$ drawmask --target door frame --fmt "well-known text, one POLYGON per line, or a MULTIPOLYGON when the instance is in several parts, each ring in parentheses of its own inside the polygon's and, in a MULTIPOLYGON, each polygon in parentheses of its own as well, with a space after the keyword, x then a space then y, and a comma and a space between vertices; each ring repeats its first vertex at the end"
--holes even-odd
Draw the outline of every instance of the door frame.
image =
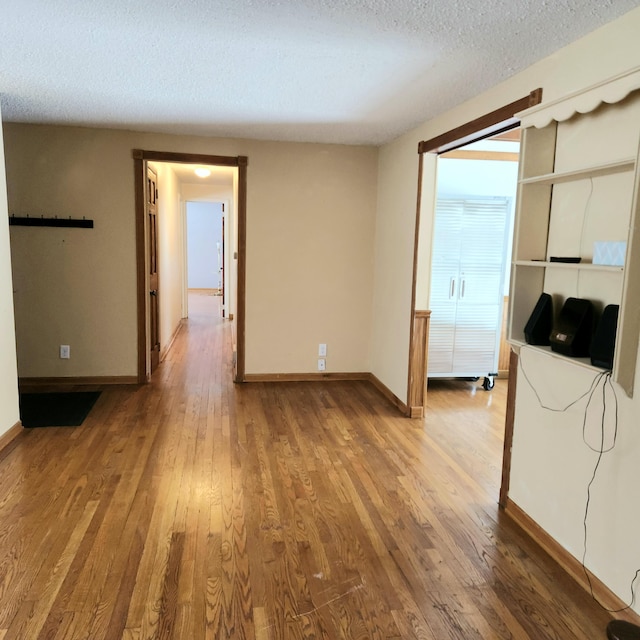
MULTIPOLYGON (((408 392, 407 404, 412 415, 414 410, 412 406, 412 389, 419 387, 426 389, 427 379, 427 358, 424 358, 424 366, 418 371, 416 367, 414 353, 421 345, 414 335, 415 315, 425 312, 416 309, 416 295, 418 272, 420 221, 424 164, 423 155, 427 153, 440 154, 516 127, 520 124, 516 114, 525 109, 539 104, 542 100, 542 88, 537 88, 525 96, 427 141, 421 141, 418 145, 419 162, 418 167, 418 187, 413 260, 413 274, 411 298, 411 320, 409 337, 408 392)), ((508 497, 511 461, 511 447, 513 435, 515 392, 517 380, 517 355, 512 352, 511 356, 505 422, 505 432, 499 505, 504 508, 508 497)), ((421 414, 422 407, 415 407, 416 414, 421 414)))
POLYGON ((132 153, 134 168, 136 247, 137 311, 137 379, 140 384, 150 382, 149 353, 148 305, 146 303, 146 237, 148 232, 146 223, 144 193, 146 163, 150 161, 174 163, 215 165, 238 168, 237 219, 237 284, 236 315, 234 319, 236 324, 236 355, 234 361, 234 382, 244 382, 245 376, 246 245, 247 168, 249 159, 245 156, 225 156, 157 151, 134 149, 132 153))

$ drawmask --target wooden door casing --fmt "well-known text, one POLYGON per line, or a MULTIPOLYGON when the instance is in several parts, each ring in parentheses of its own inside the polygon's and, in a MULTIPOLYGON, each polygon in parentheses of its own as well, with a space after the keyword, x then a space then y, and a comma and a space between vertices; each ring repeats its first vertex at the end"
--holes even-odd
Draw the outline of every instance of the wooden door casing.
POLYGON ((150 326, 150 358, 151 374, 158 367, 160 359, 160 327, 158 257, 157 208, 158 193, 157 182, 157 175, 154 170, 147 166, 146 193, 146 212, 148 223, 147 248, 148 260, 148 295, 150 326))

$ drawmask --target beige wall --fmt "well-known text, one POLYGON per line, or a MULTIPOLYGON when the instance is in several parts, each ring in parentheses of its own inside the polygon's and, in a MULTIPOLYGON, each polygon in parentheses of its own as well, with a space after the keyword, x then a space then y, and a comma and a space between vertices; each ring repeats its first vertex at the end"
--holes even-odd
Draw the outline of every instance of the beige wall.
POLYGON ((247 273, 247 372, 304 372, 317 370, 318 343, 328 344, 327 371, 371 371, 369 361, 377 150, 372 148, 308 145, 299 145, 297 154, 290 153, 286 145, 280 145, 267 154, 252 154, 249 159, 248 178, 247 273), (258 205, 264 214, 256 215, 258 205))
POLYGON ((130 376, 136 374, 136 331, 135 228, 133 210, 133 163, 126 133, 107 134, 98 130, 23 126, 5 125, 6 165, 10 210, 16 214, 87 218, 94 219, 94 229, 11 227, 11 240, 14 278, 19 375, 25 377, 74 376, 130 376), (72 357, 68 360, 58 359, 59 344, 70 344, 72 357))
POLYGON ((182 294, 184 261, 183 250, 184 244, 180 193, 178 180, 175 172, 165 163, 149 163, 156 168, 158 176, 158 189, 159 193, 158 206, 159 274, 160 298, 160 349, 163 356, 180 323, 182 316, 182 294))
POLYGON ((12 284, 9 237, 9 228, 7 220, 8 210, 7 206, 6 185, 4 178, 4 150, 1 129, 0 131, 0 382, 0 435, 6 432, 19 421, 17 377, 12 284))
MULTIPOLYGON (((380 150, 372 353, 373 373, 402 398, 406 397, 411 260, 418 160, 417 147, 419 141, 428 139, 521 97, 537 87, 543 87, 546 102, 640 65, 640 49, 637 38, 640 28, 640 8, 578 41, 487 92, 408 133, 380 150)), ((535 407, 535 400, 522 379, 518 386, 510 497, 577 558, 581 557, 583 538, 582 520, 586 497, 586 488, 595 464, 595 456, 584 449, 580 436, 581 413, 553 414, 535 407)), ((640 515, 633 505, 639 504, 637 469, 640 465, 640 439, 637 434, 637 417, 640 413, 640 393, 636 393, 636 401, 621 400, 619 421, 620 441, 600 471, 597 495, 592 504, 589 522, 591 535, 586 565, 624 600, 629 600, 629 586, 635 570, 640 564, 640 548, 637 543, 640 515)), ((435 162, 428 158, 425 168, 423 189, 417 308, 427 306, 433 215, 435 162)), ((530 375, 561 381, 570 374, 558 367, 546 372, 542 363, 532 359, 530 375)), ((568 396, 585 386, 583 377, 575 375, 565 387, 568 396)))
POLYGON ((96 221, 94 230, 18 229, 11 237, 16 278, 16 308, 20 376, 124 376, 136 374, 136 307, 133 148, 248 157, 246 373, 316 371, 317 343, 329 343, 328 371, 368 371, 371 307, 377 149, 373 148, 200 138, 84 128, 7 124, 5 130, 10 209, 19 214, 91 217, 96 221), (58 345, 71 344, 71 360, 58 359, 58 345))

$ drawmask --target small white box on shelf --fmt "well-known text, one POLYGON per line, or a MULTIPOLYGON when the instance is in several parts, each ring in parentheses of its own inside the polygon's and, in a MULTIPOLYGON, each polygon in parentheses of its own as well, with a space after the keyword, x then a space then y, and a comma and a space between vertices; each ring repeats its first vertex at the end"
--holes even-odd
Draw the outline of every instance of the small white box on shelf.
POLYGON ((626 253, 626 242, 599 242, 594 242, 593 264, 613 266, 624 266, 626 253))

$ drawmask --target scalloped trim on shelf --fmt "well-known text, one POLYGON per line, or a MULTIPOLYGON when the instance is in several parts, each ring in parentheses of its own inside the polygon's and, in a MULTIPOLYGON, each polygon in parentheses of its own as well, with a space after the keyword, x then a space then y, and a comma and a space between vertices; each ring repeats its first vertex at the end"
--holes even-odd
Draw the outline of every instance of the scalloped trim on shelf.
POLYGON ((614 104, 623 100, 631 93, 640 89, 640 67, 636 67, 628 71, 586 88, 572 93, 562 98, 535 106, 516 114, 520 119, 522 128, 531 127, 542 128, 548 126, 552 121, 561 122, 569 119, 578 113, 583 114, 590 113, 596 109, 603 103, 614 104))

